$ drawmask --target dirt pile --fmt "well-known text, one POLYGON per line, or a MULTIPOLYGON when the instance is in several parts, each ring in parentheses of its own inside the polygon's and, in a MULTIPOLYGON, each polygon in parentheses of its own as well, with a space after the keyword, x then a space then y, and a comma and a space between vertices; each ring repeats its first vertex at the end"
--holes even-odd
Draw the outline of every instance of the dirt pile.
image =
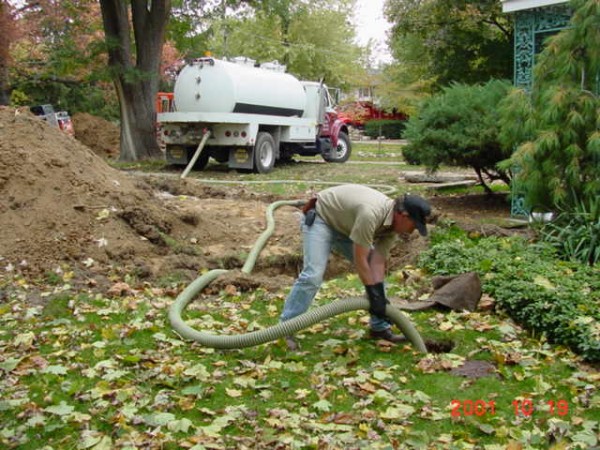
MULTIPOLYGON (((189 213, 181 212, 157 196, 157 190, 144 180, 113 169, 105 161, 84 145, 28 113, 20 113, 14 109, 2 108, 0 112, 0 234, 0 265, 4 268, 12 266, 24 272, 43 273, 53 270, 63 262, 92 269, 101 264, 132 265, 142 272, 150 271, 153 258, 171 254, 170 239, 192 236, 199 241, 210 237, 200 231, 216 227, 215 223, 189 213)), ((179 189, 186 189, 186 183, 179 183, 179 189)), ((198 194, 202 194, 202 189, 196 189, 198 194)))
MULTIPOLYGON (((256 240, 265 228, 265 210, 270 203, 278 198, 252 193, 242 187, 214 188, 189 179, 182 180, 176 175, 148 175, 119 171, 110 167, 104 159, 78 141, 28 113, 0 107, 0 255, 0 274, 10 269, 34 279, 68 265, 79 282, 96 281, 102 284, 111 271, 132 274, 141 279, 154 280, 179 274, 191 281, 201 270, 219 267, 233 270, 241 267, 256 240)), ((253 277, 258 284, 275 290, 291 283, 301 261, 298 209, 284 206, 276 211, 277 228, 257 262, 253 277)), ((243 284, 231 279, 227 283, 243 288, 243 284)))
POLYGON ((95 261, 106 262, 113 258, 123 259, 131 253, 132 241, 140 248, 159 244, 161 231, 168 232, 172 227, 171 221, 157 210, 149 206, 151 194, 129 177, 111 168, 87 147, 35 117, 8 108, 0 109, 0 193, 2 201, 0 208, 0 223, 3 231, 0 240, 1 256, 11 263, 29 267, 33 270, 51 270, 60 261, 95 261), (146 241, 141 241, 140 236, 146 237, 146 241))
POLYGON ((75 113, 72 118, 76 139, 91 149, 98 155, 104 158, 116 159, 119 155, 120 135, 120 131, 117 125, 99 117, 86 113, 75 113))

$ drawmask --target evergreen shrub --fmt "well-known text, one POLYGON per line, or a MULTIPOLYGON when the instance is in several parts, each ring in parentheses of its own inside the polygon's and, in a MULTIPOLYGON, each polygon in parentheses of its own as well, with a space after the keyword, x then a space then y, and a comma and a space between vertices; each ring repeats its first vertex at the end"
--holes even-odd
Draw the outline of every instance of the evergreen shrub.
POLYGON ((498 179, 510 184, 510 171, 498 169, 497 164, 510 157, 512 150, 502 146, 498 137, 499 131, 497 107, 510 88, 510 83, 506 81, 493 80, 483 85, 469 85, 456 83, 443 89, 440 93, 425 100, 418 113, 411 116, 406 127, 405 137, 409 142, 403 149, 403 157, 410 162, 420 162, 432 171, 436 171, 441 165, 446 165, 473 168, 478 175, 484 188, 491 192, 483 178, 484 174, 490 179, 498 179))

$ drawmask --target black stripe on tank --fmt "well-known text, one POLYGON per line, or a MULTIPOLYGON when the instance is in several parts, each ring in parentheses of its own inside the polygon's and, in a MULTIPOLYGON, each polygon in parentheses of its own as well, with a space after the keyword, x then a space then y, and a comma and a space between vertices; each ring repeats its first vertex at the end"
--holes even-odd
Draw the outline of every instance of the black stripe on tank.
POLYGON ((285 108, 275 107, 262 105, 258 105, 242 103, 236 103, 233 112, 236 113, 259 114, 267 115, 282 116, 288 117, 295 116, 301 117, 304 111, 299 109, 285 108))

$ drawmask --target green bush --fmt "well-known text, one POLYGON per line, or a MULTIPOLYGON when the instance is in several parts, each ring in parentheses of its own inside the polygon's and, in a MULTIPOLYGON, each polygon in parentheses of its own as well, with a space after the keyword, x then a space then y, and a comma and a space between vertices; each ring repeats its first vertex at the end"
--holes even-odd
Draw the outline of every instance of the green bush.
POLYGON ((420 112, 409 119, 404 136, 410 142, 403 150, 404 158, 410 162, 421 162, 433 171, 444 165, 471 167, 475 170, 487 191, 492 192, 483 179, 483 175, 509 183, 510 179, 509 172, 497 169, 497 164, 510 157, 512 150, 505 151, 498 138, 499 128, 498 124, 497 105, 505 96, 511 84, 505 81, 493 80, 484 85, 476 85, 454 84, 446 88, 439 94, 428 98, 421 107, 420 112))
POLYGON ((408 164, 415 165, 420 165, 424 163, 421 157, 421 150, 415 146, 406 145, 402 147, 402 154, 403 158, 408 164))
POLYGON ((365 123, 364 132, 365 135, 373 138, 383 136, 388 139, 398 139, 402 138, 406 124, 406 122, 402 120, 372 120, 365 123))
POLYGON ((484 292, 495 298, 497 307, 511 316, 514 320, 533 332, 545 335, 550 342, 567 346, 588 361, 600 361, 600 270, 584 265, 565 262, 556 259, 553 250, 548 246, 531 244, 521 238, 489 238, 473 239, 452 229, 438 232, 432 239, 432 247, 421 256, 421 264, 434 274, 446 275, 474 271, 481 275, 484 292))

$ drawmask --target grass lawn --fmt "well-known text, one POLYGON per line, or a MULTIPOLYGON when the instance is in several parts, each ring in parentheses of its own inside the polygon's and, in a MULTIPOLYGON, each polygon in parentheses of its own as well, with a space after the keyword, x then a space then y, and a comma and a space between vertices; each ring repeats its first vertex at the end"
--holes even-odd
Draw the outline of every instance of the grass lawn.
MULTIPOLYGON (((600 400, 596 391, 599 373, 584 371, 572 353, 529 337, 505 317, 489 312, 468 313, 425 311, 410 314, 425 339, 450 340, 455 344, 451 353, 421 355, 409 345, 388 346, 366 339, 367 315, 350 312, 299 333, 300 352, 289 352, 282 341, 242 350, 218 351, 180 340, 171 329, 165 314, 173 299, 165 290, 139 285, 125 297, 113 298, 69 289, 67 272, 47 293, 45 306, 31 307, 22 302, 28 288, 17 278, 3 278, 3 287, 14 293, 0 308, 1 389, 0 412, 0 440, 6 448, 370 448, 505 448, 511 441, 527 448, 546 448, 559 441, 562 448, 586 448, 597 439, 600 400), (489 361, 497 367, 492 375, 470 379, 450 372, 467 360, 489 361)), ((204 331, 219 333, 241 333, 277 323, 285 292, 274 294, 259 290, 250 294, 228 293, 200 299, 188 309, 187 322, 204 331)), ((362 289, 355 275, 326 282, 315 303, 319 305, 340 297, 357 295, 362 289)), ((410 287, 394 284, 402 274, 390 274, 390 294, 408 295, 410 287)))
MULTIPOLYGON (((400 178, 404 169, 417 170, 422 168, 404 163, 401 152, 401 144, 358 143, 353 143, 352 157, 346 164, 326 163, 320 156, 308 157, 295 156, 294 161, 287 164, 279 164, 268 174, 241 173, 227 168, 225 164, 220 164, 211 159, 205 171, 192 171, 187 177, 216 182, 244 182, 252 184, 254 189, 260 192, 268 192, 278 195, 295 195, 313 189, 319 190, 331 183, 351 183, 378 184, 398 188, 401 184, 400 178), (380 151, 380 146, 384 151, 380 151)), ((139 170, 151 172, 161 170, 177 175, 183 173, 183 167, 167 167, 162 163, 140 162, 142 163, 113 163, 114 167, 131 170, 139 170)))

